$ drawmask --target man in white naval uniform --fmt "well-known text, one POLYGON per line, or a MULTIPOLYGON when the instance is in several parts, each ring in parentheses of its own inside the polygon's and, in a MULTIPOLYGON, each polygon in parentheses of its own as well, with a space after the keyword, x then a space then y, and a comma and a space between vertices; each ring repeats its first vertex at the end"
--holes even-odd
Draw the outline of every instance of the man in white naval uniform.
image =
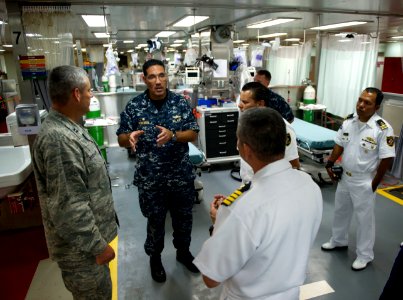
MULTIPOLYGON (((242 88, 238 105, 241 114, 248 109, 258 107, 268 107, 268 103, 269 99, 267 96, 267 90, 261 83, 257 82, 252 82, 245 84, 242 88)), ((286 134, 287 132, 286 140, 285 159, 290 162, 293 168, 297 169, 300 167, 298 151, 296 139, 296 135, 291 125, 284 119, 283 119, 286 125, 286 134)), ((251 181, 253 175, 253 171, 251 167, 241 158, 240 163, 240 177, 244 183, 251 181)))
POLYGON ((393 130, 390 125, 379 116, 376 112, 379 108, 383 99, 383 93, 375 88, 366 88, 361 94, 356 105, 356 113, 349 115, 340 128, 335 139, 335 145, 326 165, 329 176, 335 181, 337 177, 332 168, 336 160, 343 154, 342 161, 343 172, 335 193, 335 211, 332 229, 332 236, 330 240, 322 245, 322 250, 327 251, 347 249, 348 241, 348 232, 353 212, 357 218, 357 244, 356 251, 357 257, 351 268, 356 271, 365 269, 368 263, 374 259, 373 247, 375 240, 375 217, 374 213, 375 197, 375 192, 385 173, 389 167, 395 155, 393 130))
POLYGON ((204 243, 200 252, 193 262, 203 274, 203 279, 207 287, 211 288, 223 283, 223 289, 220 299, 285 299, 290 300, 299 298, 299 287, 304 282, 309 253, 321 222, 322 210, 322 198, 320 189, 307 174, 292 168, 284 158, 286 135, 285 124, 279 113, 269 108, 250 108, 240 116, 237 131, 237 144, 241 157, 253 168, 254 174, 250 189, 242 188, 225 199, 217 211, 215 201, 211 205, 212 221, 216 220, 212 236, 204 243))

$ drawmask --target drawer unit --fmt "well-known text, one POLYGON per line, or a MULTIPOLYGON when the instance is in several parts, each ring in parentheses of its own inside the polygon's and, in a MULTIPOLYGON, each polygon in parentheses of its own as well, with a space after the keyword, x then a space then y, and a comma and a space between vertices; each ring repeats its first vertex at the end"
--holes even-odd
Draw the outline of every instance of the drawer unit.
POLYGON ((215 162, 234 161, 239 159, 239 155, 236 144, 237 143, 236 134, 236 130, 238 119, 238 109, 235 107, 231 108, 199 108, 197 109, 201 116, 198 120, 200 128, 199 138, 200 138, 201 149, 205 154, 207 161, 212 163, 215 162))

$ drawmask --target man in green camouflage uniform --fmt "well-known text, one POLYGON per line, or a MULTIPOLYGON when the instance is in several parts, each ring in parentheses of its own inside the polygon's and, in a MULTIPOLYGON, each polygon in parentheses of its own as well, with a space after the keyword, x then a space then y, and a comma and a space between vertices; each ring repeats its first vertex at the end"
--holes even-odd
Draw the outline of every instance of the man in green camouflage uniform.
POLYGON ((173 243, 177 251, 177 260, 186 266, 191 272, 198 273, 196 266, 192 263, 193 257, 189 250, 191 240, 192 220, 192 209, 195 196, 194 182, 195 176, 192 171, 192 165, 189 159, 189 151, 188 142, 196 140, 199 128, 189 105, 183 97, 172 92, 167 89, 167 77, 164 64, 160 61, 152 59, 146 62, 143 66, 144 81, 148 88, 145 92, 130 100, 125 109, 121 114, 120 127, 117 131, 119 145, 123 147, 130 147, 136 151, 136 160, 134 176, 134 184, 138 186, 140 207, 143 215, 148 219, 147 226, 147 236, 144 247, 146 252, 150 257, 151 276, 156 282, 165 282, 166 274, 161 261, 161 253, 164 247, 165 221, 168 210, 171 214, 173 230, 173 243))
POLYGON ((53 69, 49 76, 48 85, 49 93, 52 103, 52 109, 42 126, 33 146, 33 164, 39 195, 46 238, 50 257, 57 262, 62 271, 62 275, 66 288, 72 292, 74 299, 111 299, 112 293, 111 279, 108 264, 115 256, 115 252, 109 244, 117 235, 116 216, 113 203, 110 181, 105 162, 97 145, 85 129, 79 123, 83 115, 89 111, 89 106, 92 95, 90 83, 86 73, 83 69, 71 66, 62 66, 53 69))

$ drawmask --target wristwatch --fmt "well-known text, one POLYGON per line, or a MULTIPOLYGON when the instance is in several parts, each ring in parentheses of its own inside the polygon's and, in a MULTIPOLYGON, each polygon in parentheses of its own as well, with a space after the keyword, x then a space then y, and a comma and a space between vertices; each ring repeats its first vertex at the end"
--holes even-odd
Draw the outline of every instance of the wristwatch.
POLYGON ((174 131, 172 131, 172 135, 171 140, 174 142, 178 141, 177 140, 176 132, 174 131))

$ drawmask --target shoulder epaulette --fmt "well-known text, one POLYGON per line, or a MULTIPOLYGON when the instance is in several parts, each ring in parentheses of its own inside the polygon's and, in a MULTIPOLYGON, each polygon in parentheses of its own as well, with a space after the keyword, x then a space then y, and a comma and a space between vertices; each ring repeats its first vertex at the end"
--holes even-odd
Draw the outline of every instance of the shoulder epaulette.
POLYGON ((241 195, 250 188, 251 183, 250 182, 243 185, 238 189, 236 190, 230 195, 225 199, 222 201, 222 205, 229 206, 241 195))
POLYGON ((380 119, 379 118, 376 122, 381 129, 382 130, 384 130, 388 128, 387 124, 383 121, 385 120, 380 119))
POLYGON ((345 120, 353 118, 354 114, 352 113, 353 114, 349 114, 345 119, 345 120))

